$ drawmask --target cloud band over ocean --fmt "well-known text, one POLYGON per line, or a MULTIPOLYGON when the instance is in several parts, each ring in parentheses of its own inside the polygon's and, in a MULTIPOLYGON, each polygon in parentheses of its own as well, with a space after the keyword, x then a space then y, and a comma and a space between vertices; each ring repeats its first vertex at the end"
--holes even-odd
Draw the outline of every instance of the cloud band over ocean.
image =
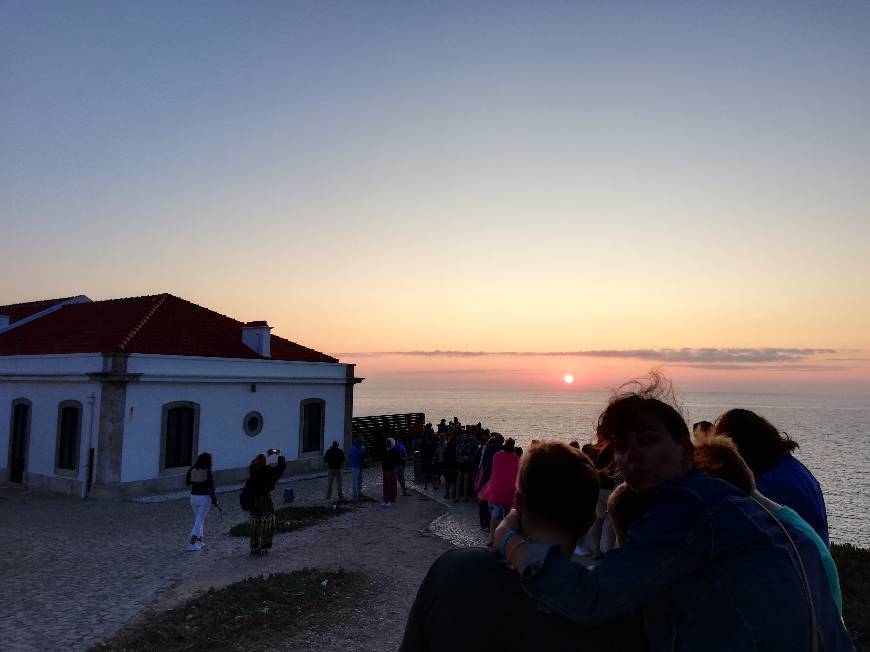
POLYGON ((727 363, 792 362, 801 361, 813 356, 838 353, 833 349, 786 348, 681 348, 677 349, 616 349, 537 352, 529 351, 500 351, 496 352, 455 350, 358 352, 341 353, 340 355, 362 357, 385 356, 442 357, 494 357, 509 356, 629 358, 681 363, 692 362, 704 363, 719 362, 727 363))
POLYGON ((661 349, 614 349, 534 352, 530 351, 500 351, 496 352, 455 350, 359 352, 339 353, 343 357, 363 357, 398 356, 436 358, 469 358, 492 357, 572 357, 640 359, 664 363, 698 365, 751 365, 763 363, 796 363, 820 356, 834 355, 839 352, 833 349, 817 348, 685 348, 673 349, 663 348, 661 349))

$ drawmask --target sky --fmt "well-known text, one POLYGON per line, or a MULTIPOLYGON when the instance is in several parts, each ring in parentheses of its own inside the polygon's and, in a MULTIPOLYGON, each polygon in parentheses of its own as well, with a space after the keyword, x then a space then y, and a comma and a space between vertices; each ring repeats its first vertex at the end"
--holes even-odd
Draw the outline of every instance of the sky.
POLYGON ((267 319, 277 334, 355 363, 371 383, 454 383, 564 386, 563 375, 574 374, 574 387, 593 388, 658 365, 690 388, 772 387, 870 391, 870 4, 777 2, 160 2, 57 2, 0 0, 0 303, 82 294, 97 299, 169 292, 243 320, 267 319))

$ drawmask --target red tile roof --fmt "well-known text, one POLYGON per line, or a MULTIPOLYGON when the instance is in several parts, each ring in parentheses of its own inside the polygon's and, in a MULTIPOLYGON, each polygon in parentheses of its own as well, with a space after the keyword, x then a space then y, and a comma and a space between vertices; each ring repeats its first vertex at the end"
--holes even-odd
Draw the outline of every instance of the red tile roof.
POLYGON ((7 306, 0 306, 0 315, 5 315, 10 317, 10 324, 42 311, 51 307, 69 300, 75 297, 67 297, 55 299, 41 300, 24 303, 5 305, 7 306))
MULTIPOLYGON (((66 305, 54 312, 23 325, 0 333, 0 355, 29 355, 79 353, 110 353, 115 352, 255 359, 264 359, 241 342, 243 323, 170 294, 155 295, 66 305)), ((337 363, 338 359, 271 334, 271 360, 337 363)))

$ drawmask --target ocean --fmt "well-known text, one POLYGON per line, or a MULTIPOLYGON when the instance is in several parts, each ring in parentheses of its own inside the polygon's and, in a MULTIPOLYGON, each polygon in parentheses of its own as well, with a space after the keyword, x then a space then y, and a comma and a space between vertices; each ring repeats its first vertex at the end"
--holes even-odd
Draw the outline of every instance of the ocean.
MULTIPOLYGON (((831 541, 870 548, 870 396, 803 394, 780 394, 696 393, 678 394, 688 424, 704 419, 711 421, 730 408, 739 407, 754 410, 801 444, 795 455, 814 473, 822 486, 828 510, 831 541)), ((548 391, 505 389, 421 389, 368 386, 364 383, 355 387, 354 416, 418 412, 425 412, 427 420, 436 424, 442 418, 449 420, 456 416, 463 423, 477 423, 511 437, 523 446, 533 439, 548 439, 592 441, 597 419, 609 396, 608 392, 548 391)))

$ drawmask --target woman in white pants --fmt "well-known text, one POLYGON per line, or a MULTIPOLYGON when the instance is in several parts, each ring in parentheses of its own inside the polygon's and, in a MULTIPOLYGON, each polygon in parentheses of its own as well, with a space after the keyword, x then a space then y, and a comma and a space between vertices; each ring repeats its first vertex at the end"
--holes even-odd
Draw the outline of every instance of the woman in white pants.
POLYGON ((191 493, 190 502, 195 518, 187 550, 192 551, 201 550, 204 545, 203 538, 204 523, 211 504, 217 505, 214 483, 211 469, 212 465, 212 456, 208 453, 202 453, 198 457, 194 466, 189 469, 186 476, 186 484, 191 486, 191 493))

